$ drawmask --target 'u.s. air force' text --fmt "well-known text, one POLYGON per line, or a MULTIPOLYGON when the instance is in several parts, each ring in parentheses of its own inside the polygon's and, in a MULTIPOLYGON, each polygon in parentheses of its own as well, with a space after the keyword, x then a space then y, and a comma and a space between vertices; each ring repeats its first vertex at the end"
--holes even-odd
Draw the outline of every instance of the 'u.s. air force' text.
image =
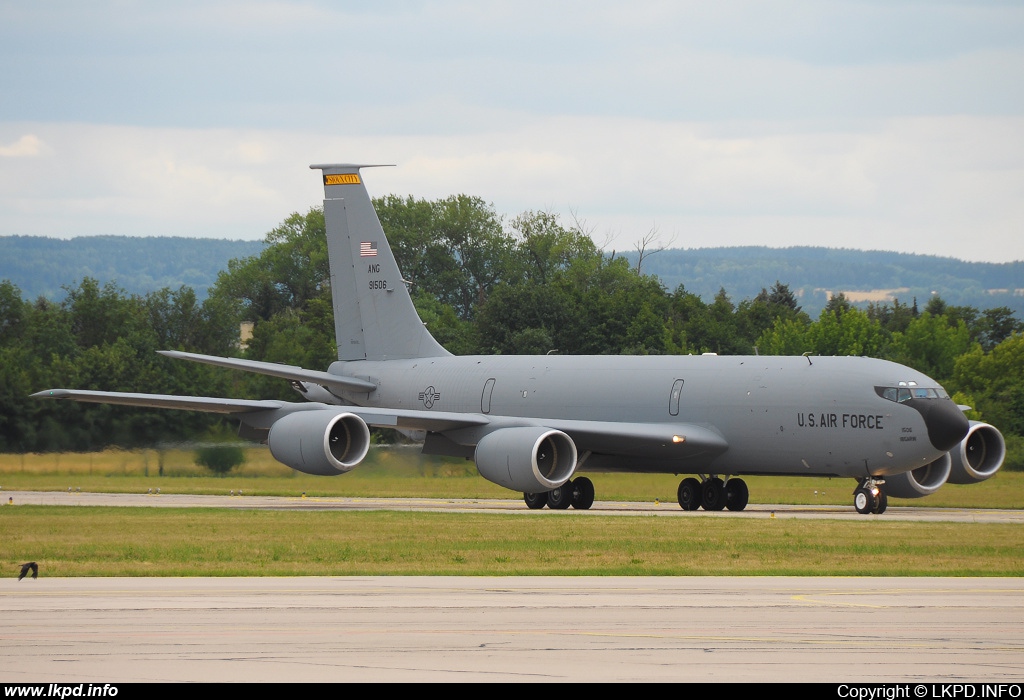
POLYGON ((799 412, 797 416, 797 423, 799 427, 807 427, 861 429, 867 429, 880 430, 884 429, 883 421, 884 415, 859 414, 845 413, 841 414, 833 413, 815 413, 811 412, 805 413, 799 412))

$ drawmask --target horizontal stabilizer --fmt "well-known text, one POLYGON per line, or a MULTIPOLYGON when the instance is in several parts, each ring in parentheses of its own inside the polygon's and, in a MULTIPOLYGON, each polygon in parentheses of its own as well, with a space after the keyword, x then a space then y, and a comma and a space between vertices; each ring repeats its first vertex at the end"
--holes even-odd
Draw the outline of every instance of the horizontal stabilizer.
POLYGON ((277 377, 293 381, 302 381, 314 383, 341 391, 371 392, 377 388, 374 383, 359 379, 332 374, 328 372, 309 370, 296 366, 251 360, 215 356, 178 351, 157 351, 161 354, 168 357, 277 377))

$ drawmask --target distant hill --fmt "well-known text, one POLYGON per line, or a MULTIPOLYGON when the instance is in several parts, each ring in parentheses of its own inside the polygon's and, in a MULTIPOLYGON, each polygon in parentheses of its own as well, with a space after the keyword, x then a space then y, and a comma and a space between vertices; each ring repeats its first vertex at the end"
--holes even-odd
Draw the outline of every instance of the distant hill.
MULTIPOLYGON (((734 303, 756 296, 760 290, 781 281, 797 294, 803 309, 815 318, 827 302, 829 293, 842 291, 863 306, 870 300, 888 300, 894 297, 909 305, 915 297, 922 308, 935 291, 949 304, 973 306, 980 309, 1006 306, 1016 311, 1018 319, 1024 320, 1024 261, 1003 264, 966 262, 951 258, 886 252, 812 247, 772 248, 758 247, 667 249, 644 258, 641 272, 658 276, 670 291, 681 285, 709 302, 723 286, 734 303)), ((202 299, 231 259, 257 255, 264 249, 263 241, 234 241, 172 237, 82 237, 65 240, 39 237, 0 237, 0 279, 11 280, 28 300, 43 296, 56 300, 63 298, 63 285, 75 285, 88 275, 104 284, 113 281, 130 293, 143 294, 166 287, 191 286, 202 299)), ((635 266, 637 253, 620 254, 635 266)))
MULTIPOLYGON (((670 291, 681 285, 709 302, 721 287, 725 289, 734 303, 756 296, 762 288, 769 288, 777 281, 787 284, 798 297, 803 309, 815 317, 829 300, 828 292, 843 292, 861 307, 872 301, 896 298, 909 305, 915 297, 922 308, 934 291, 951 305, 967 305, 982 309, 1005 306, 1015 310, 1019 319, 1024 319, 1024 261, 1005 263, 966 262, 952 258, 889 252, 812 247, 771 248, 761 247, 734 247, 730 248, 668 249, 644 257, 641 272, 658 276, 670 291)), ((635 266, 637 253, 622 254, 635 266)))
POLYGON ((63 240, 43 237, 12 236, 0 238, 0 279, 8 279, 20 288, 23 298, 32 299, 42 296, 55 300, 64 298, 63 285, 75 286, 85 277, 95 278, 102 284, 113 281, 128 292, 141 295, 167 287, 176 289, 183 285, 192 287, 200 299, 205 299, 209 288, 215 282, 219 271, 226 269, 229 260, 259 254, 264 248, 263 241, 237 241, 175 237, 134 237, 112 236, 81 237, 63 240))

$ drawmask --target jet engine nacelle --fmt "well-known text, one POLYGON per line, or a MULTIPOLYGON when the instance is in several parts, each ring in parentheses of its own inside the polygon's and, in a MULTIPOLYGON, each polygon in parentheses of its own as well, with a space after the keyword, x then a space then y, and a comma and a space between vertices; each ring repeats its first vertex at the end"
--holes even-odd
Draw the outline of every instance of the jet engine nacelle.
POLYGON ((967 484, 976 483, 992 477, 1002 465, 1006 452, 1005 441, 999 430, 986 423, 971 421, 968 434, 953 450, 927 465, 903 474, 885 477, 885 490, 888 495, 903 498, 917 498, 929 495, 946 483, 967 484))
POLYGON ((952 468, 948 481, 957 484, 968 484, 980 482, 993 476, 1002 466, 1006 453, 1005 441, 1000 431, 991 425, 971 420, 969 431, 965 439, 950 452, 952 459, 952 468))
POLYGON ((892 476, 885 476, 884 490, 887 495, 902 498, 920 498, 936 492, 948 479, 951 471, 952 463, 950 453, 945 453, 937 459, 926 465, 913 470, 892 476))
POLYGON ((337 413, 327 410, 296 411, 276 421, 271 427, 267 441, 274 458, 293 469, 309 474, 330 476, 346 473, 359 464, 366 455, 370 444, 370 434, 367 425, 359 416, 349 413, 337 413))
POLYGON ((577 465, 577 448, 569 436, 557 430, 538 427, 514 427, 499 429, 480 439, 476 447, 474 458, 479 473, 485 478, 506 488, 527 493, 543 493, 559 487, 571 478, 577 465))

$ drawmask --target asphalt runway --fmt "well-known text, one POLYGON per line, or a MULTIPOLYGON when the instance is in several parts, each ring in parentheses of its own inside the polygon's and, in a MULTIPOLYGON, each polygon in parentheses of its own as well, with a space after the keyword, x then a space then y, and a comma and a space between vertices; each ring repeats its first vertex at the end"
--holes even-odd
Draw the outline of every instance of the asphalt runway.
POLYGON ((627 502, 597 501, 590 510, 529 511, 522 499, 458 499, 325 497, 319 498, 237 495, 137 494, 113 494, 109 493, 0 491, 0 504, 24 505, 132 506, 139 507, 196 507, 285 510, 382 510, 450 512, 496 512, 529 515, 539 512, 555 513, 569 517, 585 517, 615 515, 631 516, 768 518, 846 519, 862 522, 866 519, 894 521, 1005 523, 1024 525, 1024 510, 994 509, 975 509, 890 506, 883 515, 860 515, 851 505, 775 505, 751 504, 742 512, 683 511, 676 502, 627 502))
POLYGON ((1017 579, 871 578, 431 577, 300 578, 105 578, 0 580, 0 682, 93 683, 204 681, 285 682, 784 682, 916 683, 963 682, 1019 683, 1024 677, 1024 581, 1017 579))

